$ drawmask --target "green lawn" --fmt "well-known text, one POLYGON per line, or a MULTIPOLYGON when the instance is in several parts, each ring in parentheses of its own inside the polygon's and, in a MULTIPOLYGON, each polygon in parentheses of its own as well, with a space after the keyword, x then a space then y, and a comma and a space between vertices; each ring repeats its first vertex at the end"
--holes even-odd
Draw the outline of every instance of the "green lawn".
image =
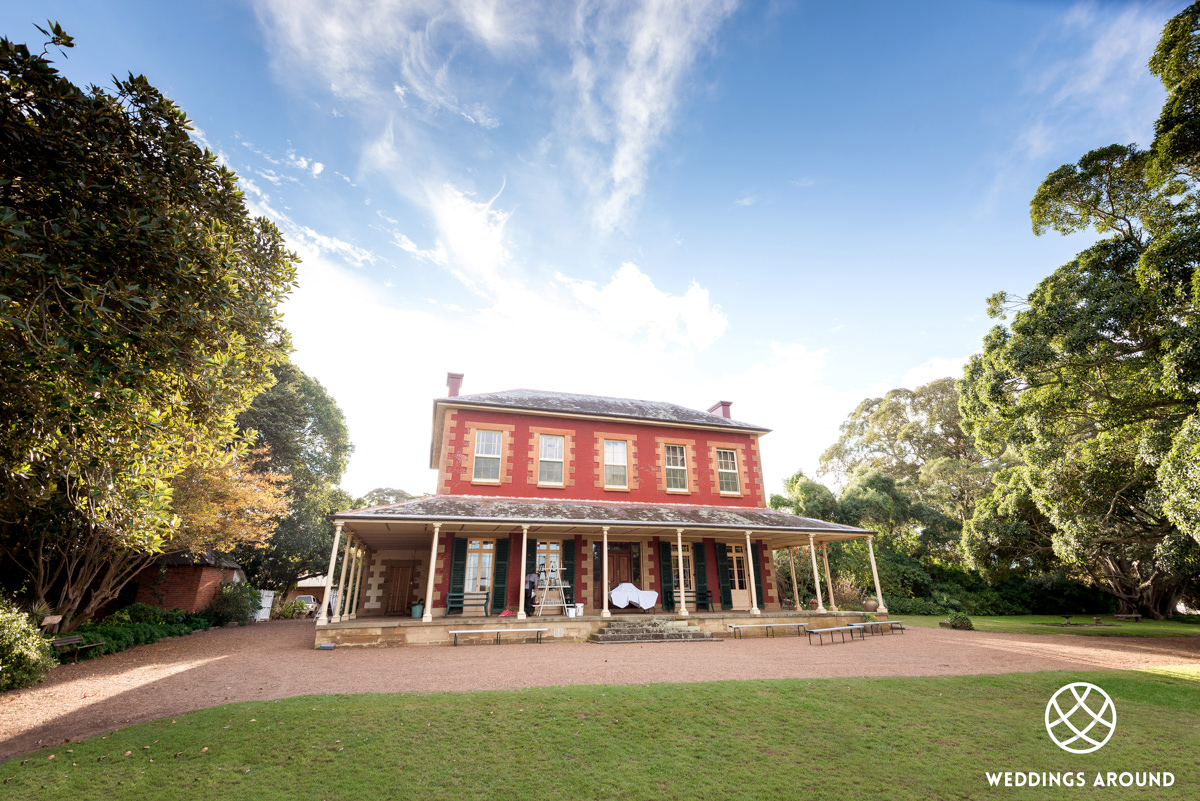
POLYGON ((686 685, 598 686, 464 693, 320 696, 236 704, 130 727, 102 738, 48 750, 0 766, 0 799, 213 799, 507 799, 714 799, 737 798, 895 799, 1056 798, 1062 795, 1110 798, 1196 798, 1200 792, 1200 669, 1155 672, 1057 672, 968 677, 718 682, 686 685), (1073 681, 1092 681, 1110 694, 1118 711, 1116 733, 1104 749, 1089 755, 1066 754, 1049 741, 1042 721, 1047 701, 1058 688, 1073 681), (1085 773, 1087 788, 989 788, 987 772, 1085 773), (1172 772, 1175 785, 1165 789, 1092 787, 1097 772, 1172 772))
MULTIPOLYGON (((1144 619, 1138 623, 1116 620, 1110 615, 1098 615, 1103 626, 1085 625, 1045 625, 1065 623, 1062 615, 1025 615, 1021 616, 972 616, 971 620, 977 630, 990 632, 1028 634, 1073 634, 1095 636, 1159 637, 1174 636, 1200 636, 1200 619, 1193 616, 1161 621, 1144 619)), ((936 628, 945 616, 914 616, 892 614, 888 616, 900 620, 907 625, 936 628)), ((1093 623, 1093 615, 1072 615, 1072 623, 1093 623)))

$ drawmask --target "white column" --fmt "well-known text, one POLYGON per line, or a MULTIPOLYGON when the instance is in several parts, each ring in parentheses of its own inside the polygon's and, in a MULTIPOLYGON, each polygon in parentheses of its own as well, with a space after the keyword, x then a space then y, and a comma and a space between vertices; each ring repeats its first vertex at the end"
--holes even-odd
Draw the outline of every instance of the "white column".
POLYGON ((867 539, 869 554, 872 571, 876 593, 876 597, 879 607, 877 611, 887 613, 887 609, 881 591, 881 586, 879 580, 874 552, 872 543, 873 537, 868 535, 867 539))
POLYGON ((526 575, 524 572, 527 561, 527 552, 529 529, 529 525, 522 525, 522 539, 520 563, 521 573, 521 583, 519 595, 519 603, 517 615, 517 620, 522 620, 527 618, 525 607, 525 585, 526 575))
POLYGON ((605 618, 612 617, 608 607, 609 602, 608 587, 609 578, 608 573, 608 535, 609 527, 603 527, 602 552, 602 587, 603 607, 601 613, 601 617, 605 618))
POLYGON ((326 576, 323 600, 317 621, 317 625, 323 625, 329 623, 329 603, 331 595, 333 573, 336 563, 336 556, 344 525, 343 521, 336 521, 335 526, 335 539, 332 547, 329 565, 326 576))
POLYGON ((815 547, 813 535, 810 532, 809 537, 810 544, 809 544, 814 584, 816 590, 818 603, 818 611, 822 612, 826 611, 823 601, 820 585, 818 567, 815 552, 815 547))
POLYGON ((794 547, 789 547, 788 550, 791 575, 791 579, 793 587, 793 592, 795 603, 795 610, 800 611, 800 600, 796 578, 794 558, 794 547))
POLYGON ((756 560, 754 559, 751 538, 751 531, 747 530, 745 533, 746 539, 746 555, 750 588, 750 598, 751 602, 750 615, 760 615, 761 611, 757 606, 757 592, 755 574, 756 560))
POLYGON ((677 605, 676 610, 678 615, 682 617, 688 617, 689 615, 684 594, 684 565, 682 543, 682 534, 685 529, 677 528, 677 566, 679 577, 679 582, 675 587, 675 593, 677 605))
POLYGON ((337 607, 332 611, 334 612, 332 622, 337 623, 342 619, 341 610, 344 606, 345 602, 345 588, 347 576, 347 571, 349 566, 351 549, 353 542, 353 537, 347 534, 342 559, 342 563, 340 571, 339 586, 337 596, 337 607))
POLYGON ((357 609, 359 601, 359 596, 364 573, 364 565, 369 563, 369 558, 367 550, 363 547, 359 547, 358 553, 357 568, 353 585, 353 593, 351 598, 349 619, 354 620, 357 616, 357 609))
POLYGON ((342 603, 342 619, 346 620, 350 619, 350 614, 353 609, 352 596, 354 592, 355 578, 359 569, 360 548, 356 542, 351 551, 348 577, 344 599, 342 603))
POLYGON ((827 587, 830 597, 830 611, 838 611, 833 592, 828 560, 827 547, 828 543, 822 544, 822 550, 827 587))
POLYGON ((432 622, 432 607, 434 579, 440 527, 440 524, 435 524, 433 534, 428 567, 427 585, 422 622, 428 623, 432 622))

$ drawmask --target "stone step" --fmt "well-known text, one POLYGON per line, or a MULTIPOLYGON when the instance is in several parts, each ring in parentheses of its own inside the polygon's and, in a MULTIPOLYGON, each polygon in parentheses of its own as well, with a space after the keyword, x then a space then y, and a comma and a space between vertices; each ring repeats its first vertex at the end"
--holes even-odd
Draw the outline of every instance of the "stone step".
POLYGON ((713 637, 712 633, 703 631, 685 621, 663 620, 650 620, 648 621, 614 621, 607 626, 590 635, 587 641, 595 643, 666 642, 695 641, 720 642, 721 640, 713 637))

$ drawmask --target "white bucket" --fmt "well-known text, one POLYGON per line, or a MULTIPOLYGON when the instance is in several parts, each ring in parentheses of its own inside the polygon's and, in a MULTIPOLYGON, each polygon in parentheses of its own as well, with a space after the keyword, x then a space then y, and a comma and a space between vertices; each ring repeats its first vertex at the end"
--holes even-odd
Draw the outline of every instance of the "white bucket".
POLYGON ((584 603, 577 603, 575 606, 576 616, 581 618, 584 614, 584 603))
POLYGON ((573 607, 568 607, 567 611, 567 615, 570 619, 576 617, 576 609, 573 607))

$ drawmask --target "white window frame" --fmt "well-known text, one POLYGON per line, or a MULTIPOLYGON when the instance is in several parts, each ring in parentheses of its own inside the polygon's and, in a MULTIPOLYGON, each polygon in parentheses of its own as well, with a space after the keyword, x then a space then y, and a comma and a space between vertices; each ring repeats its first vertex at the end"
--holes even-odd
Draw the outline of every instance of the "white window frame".
POLYGON ((668 492, 689 492, 687 456, 687 446, 682 444, 664 443, 664 452, 665 485, 668 492), (672 453, 674 449, 678 449, 678 464, 672 464, 672 453), (672 486, 673 479, 677 484, 682 479, 682 486, 672 486))
POLYGON ((472 482, 500 483, 504 437, 503 432, 498 430, 477 429, 474 433, 474 461, 472 471, 472 482), (495 478, 481 476, 480 465, 495 465, 495 478))
MULTIPOLYGON (((694 590, 694 572, 692 564, 691 543, 684 542, 683 547, 684 579, 683 588, 686 593, 694 590)), ((672 542, 671 547, 671 559, 673 587, 679 587, 679 550, 678 543, 672 542)))
POLYGON ((720 494, 726 494, 737 495, 741 494, 740 481, 740 475, 738 471, 737 456, 737 451, 733 449, 717 448, 716 453, 718 488, 720 494), (722 467, 722 455, 727 455, 732 464, 732 467, 722 467), (726 479, 732 479, 733 488, 726 488, 724 483, 726 479))
POLYGON ((468 543, 464 575, 464 592, 483 592, 492 590, 495 569, 496 543, 495 539, 470 539, 468 543))
POLYGON ((604 439, 602 447, 603 451, 603 459, 604 485, 606 489, 628 489, 629 485, 628 454, 629 449, 627 440, 604 439), (623 480, 620 484, 610 480, 609 469, 621 467, 623 471, 623 480), (620 446, 620 462, 610 460, 610 445, 620 446))
POLYGON ((535 555, 535 571, 538 576, 539 586, 543 586, 550 574, 550 570, 557 566, 560 580, 562 579, 563 553, 563 544, 561 540, 537 540, 535 555), (549 562, 550 569, 546 568, 549 562))
POLYGON ((539 434, 538 485, 563 486, 565 482, 565 465, 566 441, 565 436, 552 434, 539 434), (558 465, 559 475, 559 480, 547 480, 544 471, 546 465, 558 465), (556 459, 552 455, 548 457, 546 451, 548 441, 558 440, 558 455, 556 459))

